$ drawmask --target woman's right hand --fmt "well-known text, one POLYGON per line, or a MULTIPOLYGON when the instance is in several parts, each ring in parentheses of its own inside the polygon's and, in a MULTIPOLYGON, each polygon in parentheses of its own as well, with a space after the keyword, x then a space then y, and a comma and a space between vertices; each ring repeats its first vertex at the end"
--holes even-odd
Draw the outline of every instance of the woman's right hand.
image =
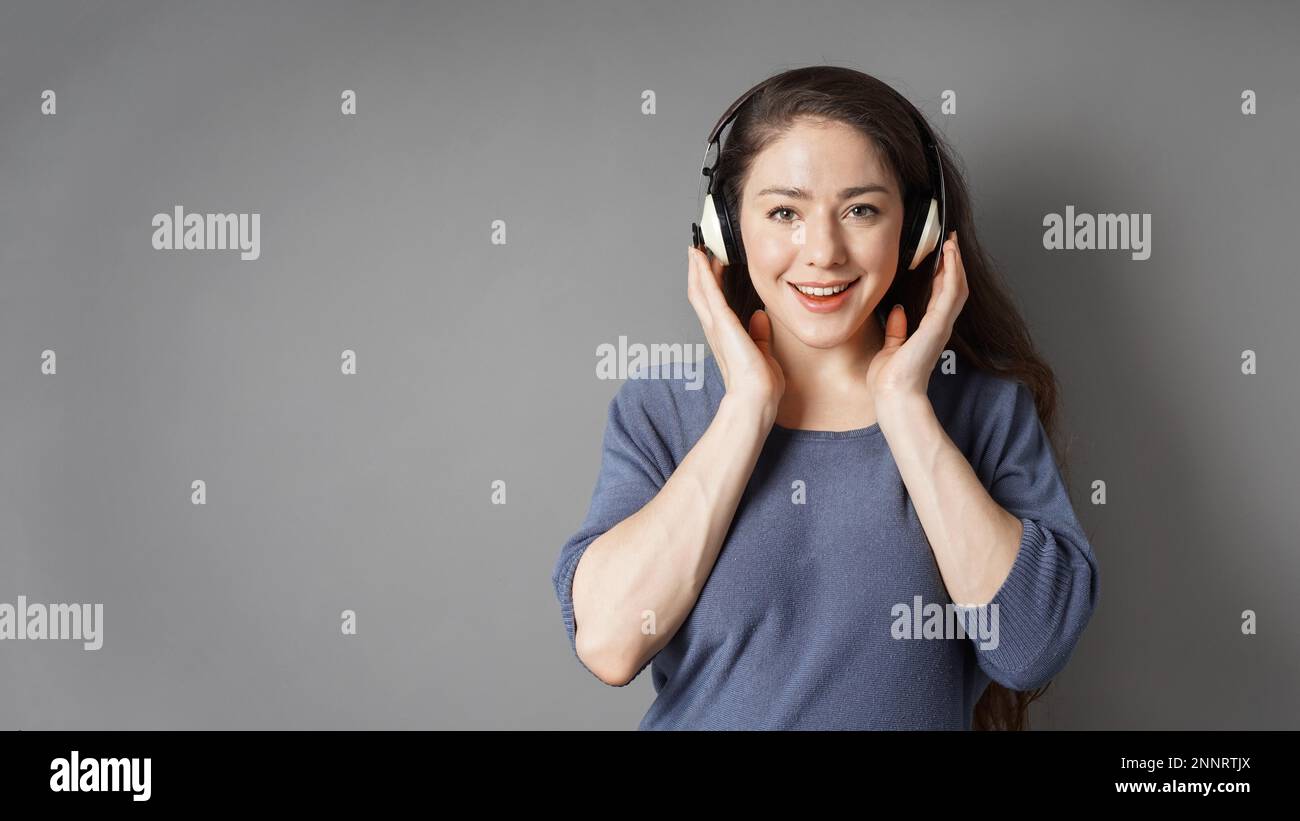
POLYGON ((707 256, 702 249, 688 246, 688 298, 697 315, 724 380, 727 395, 753 406, 769 424, 774 421, 785 387, 783 371, 771 352, 772 334, 770 317, 761 309, 754 312, 747 331, 726 301, 721 285, 722 270, 726 267, 718 259, 707 256))

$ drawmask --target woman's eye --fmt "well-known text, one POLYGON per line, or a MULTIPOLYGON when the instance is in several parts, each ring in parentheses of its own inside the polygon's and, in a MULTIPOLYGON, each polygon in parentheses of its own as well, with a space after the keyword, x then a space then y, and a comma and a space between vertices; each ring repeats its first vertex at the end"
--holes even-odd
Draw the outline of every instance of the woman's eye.
MULTIPOLYGON (((780 222, 784 223, 793 221, 795 214, 794 210, 787 207, 777 207, 768 212, 768 218, 780 222), (791 217, 782 217, 781 214, 789 214, 791 217)), ((867 218, 875 215, 879 213, 877 209, 870 205, 864 204, 860 204, 850 208, 850 212, 861 211, 854 215, 860 218, 867 218)))

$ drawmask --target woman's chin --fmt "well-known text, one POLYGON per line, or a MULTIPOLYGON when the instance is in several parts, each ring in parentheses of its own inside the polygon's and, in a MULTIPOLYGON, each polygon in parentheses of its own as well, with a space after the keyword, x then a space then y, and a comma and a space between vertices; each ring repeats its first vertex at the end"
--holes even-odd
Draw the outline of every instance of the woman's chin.
POLYGON ((852 337, 854 329, 862 323, 851 324, 843 319, 818 319, 810 322, 806 321, 791 328, 792 334, 799 342, 808 347, 822 349, 832 349, 846 343, 852 337))

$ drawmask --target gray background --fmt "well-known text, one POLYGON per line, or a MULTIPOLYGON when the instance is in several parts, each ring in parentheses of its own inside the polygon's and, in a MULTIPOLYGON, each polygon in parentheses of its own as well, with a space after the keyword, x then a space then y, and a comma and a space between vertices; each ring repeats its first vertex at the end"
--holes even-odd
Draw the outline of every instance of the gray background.
POLYGON ((596 346, 607 341, 704 342, 685 294, 685 255, 704 137, 724 107, 753 83, 781 69, 827 61, 872 72, 915 101, 954 145, 970 175, 981 237, 1007 276, 1063 386, 1075 504, 1100 560, 1101 603, 1069 666, 1034 712, 1035 726, 1073 728, 1300 728, 1296 535, 1300 531, 1295 250, 1298 11, 1290 3, 614 3, 9 3, 0 11, 0 601, 103 602, 104 648, 92 653, 63 641, 0 642, 0 728, 634 728, 654 696, 648 673, 626 688, 606 688, 580 666, 567 644, 549 575, 564 539, 579 525, 594 485, 607 403, 621 383, 595 379, 596 346), (180 203, 189 211, 262 213, 261 259, 242 263, 234 251, 154 252, 150 219, 180 203), (1042 249, 1042 216, 1070 204, 1082 212, 1152 213, 1152 256, 1042 249), (339 612, 358 611, 358 636, 340 636, 339 612), (342 349, 358 351, 359 375, 340 376, 342 349), (40 375, 40 351, 57 350, 58 376, 40 375), (1240 635, 1241 610, 1258 612, 1259 635, 1240 635), (358 91, 358 115, 339 114, 342 89, 358 91), (208 481, 208 505, 189 504, 192 479, 208 481), (1239 113, 1242 88, 1259 93, 1258 115, 1239 113), (1244 348, 1259 352, 1259 375, 1239 373, 1244 348), (942 90, 957 91, 957 114, 938 115, 942 90), (1088 485, 1105 479, 1109 504, 1091 505, 1088 485), (490 244, 492 220, 507 220, 508 245, 490 244), (39 114, 43 89, 58 92, 58 114, 39 114), (508 504, 490 504, 491 480, 507 481, 508 504), (642 90, 656 90, 658 113, 640 113, 642 90))

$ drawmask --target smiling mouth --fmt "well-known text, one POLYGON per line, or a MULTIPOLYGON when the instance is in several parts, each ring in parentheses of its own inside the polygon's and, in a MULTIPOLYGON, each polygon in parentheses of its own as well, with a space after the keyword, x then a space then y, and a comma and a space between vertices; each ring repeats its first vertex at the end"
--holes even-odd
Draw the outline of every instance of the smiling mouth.
POLYGON ((860 281, 861 276, 851 281, 845 286, 833 286, 821 288, 809 288, 802 290, 793 283, 787 283, 796 294, 807 299, 819 301, 832 301, 850 290, 860 281))

